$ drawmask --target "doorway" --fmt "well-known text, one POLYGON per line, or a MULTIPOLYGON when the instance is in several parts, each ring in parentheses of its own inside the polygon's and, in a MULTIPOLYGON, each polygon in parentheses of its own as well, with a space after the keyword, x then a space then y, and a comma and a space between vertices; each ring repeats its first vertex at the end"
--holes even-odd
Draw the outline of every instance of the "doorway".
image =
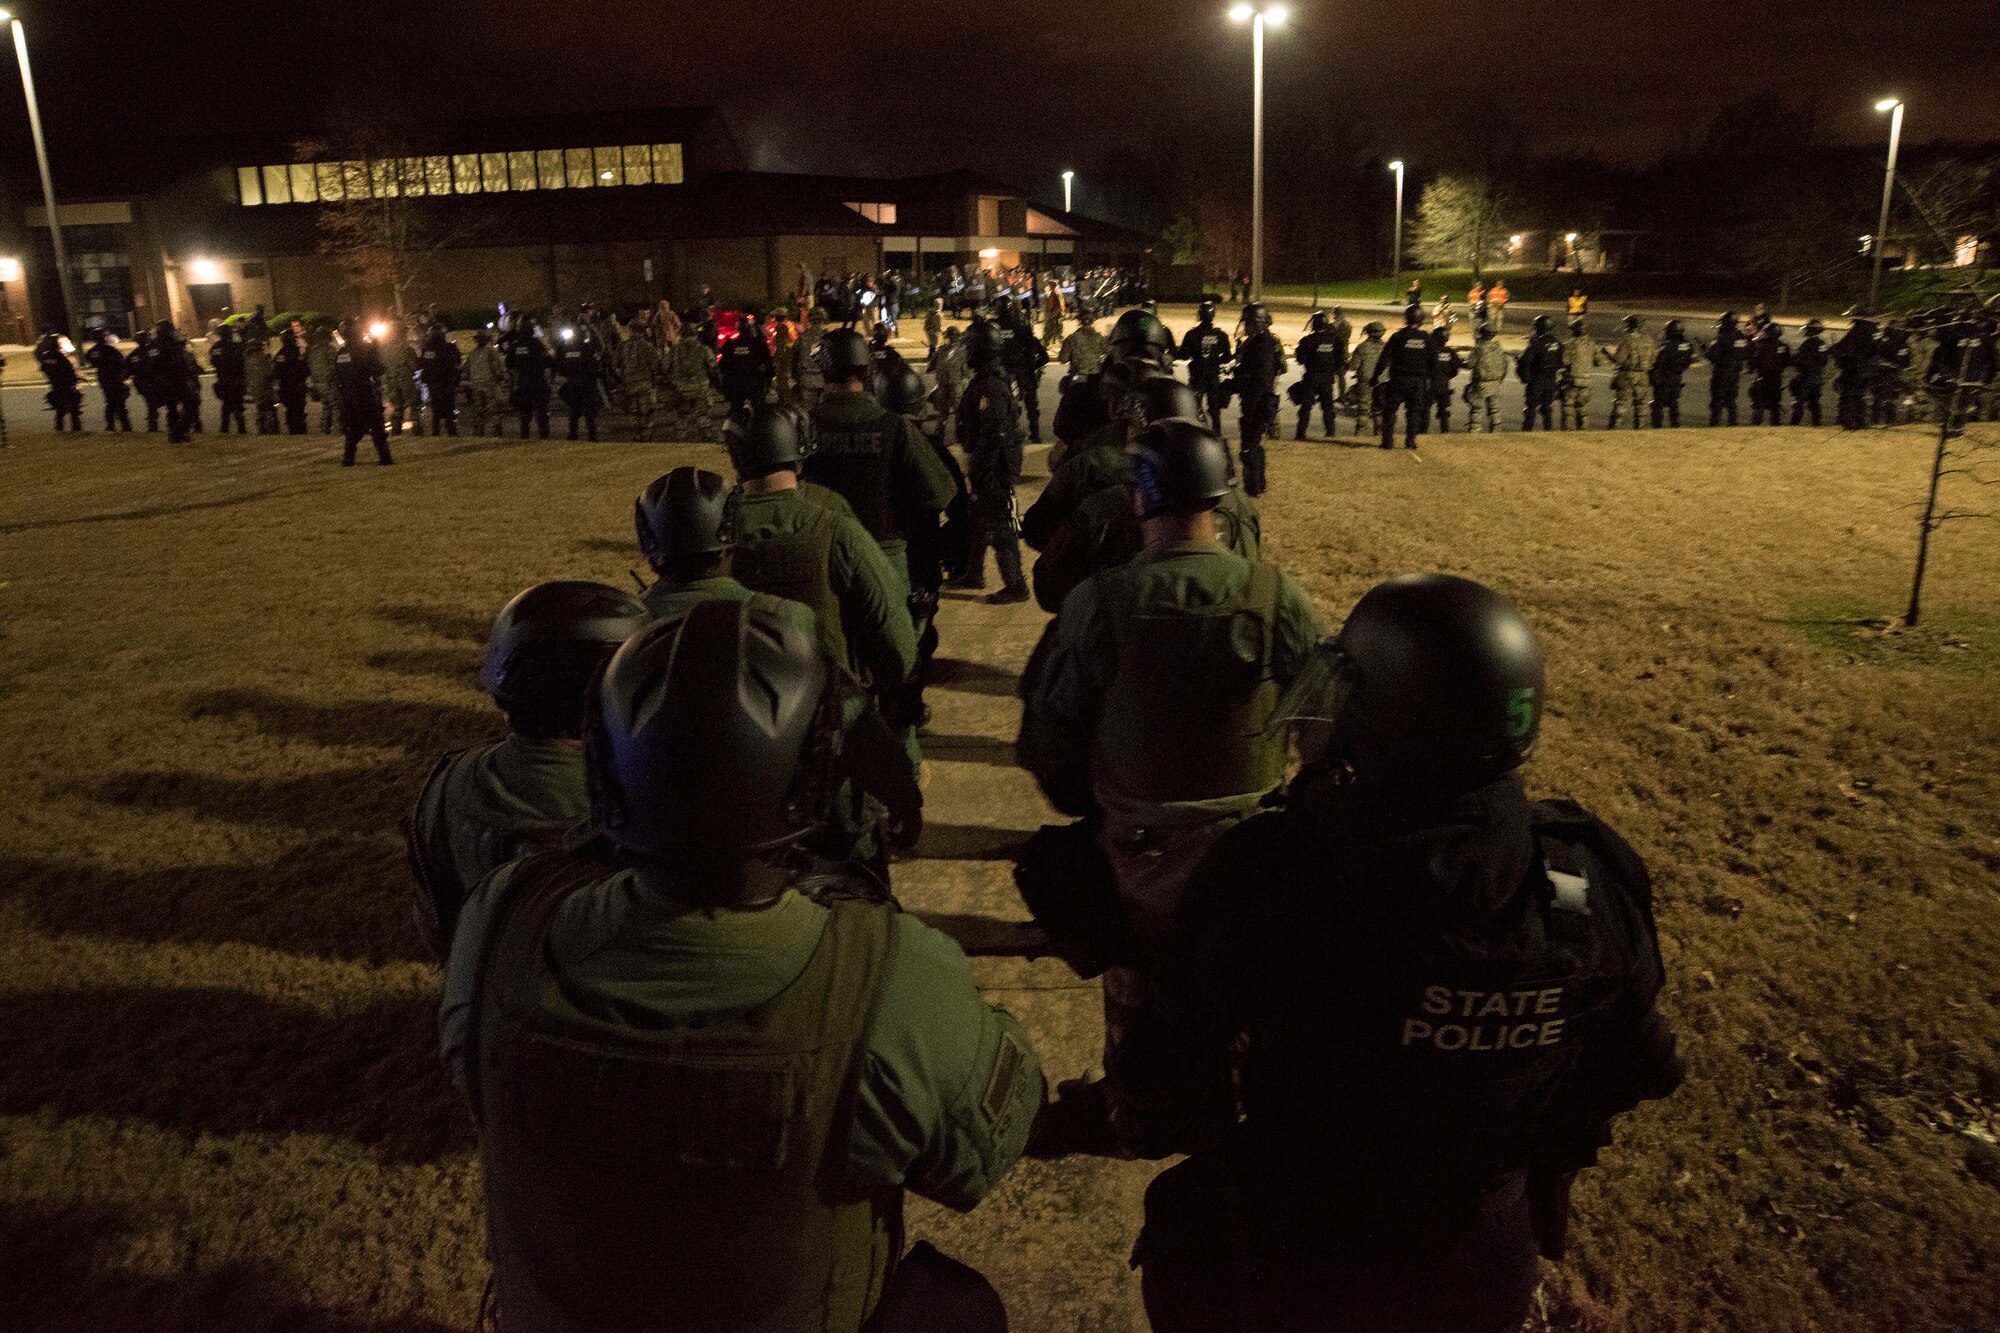
POLYGON ((187 332, 196 336, 204 335, 212 322, 219 322, 227 318, 233 311, 231 303, 231 285, 225 281, 219 283, 189 284, 187 288, 194 313, 194 327, 187 332))

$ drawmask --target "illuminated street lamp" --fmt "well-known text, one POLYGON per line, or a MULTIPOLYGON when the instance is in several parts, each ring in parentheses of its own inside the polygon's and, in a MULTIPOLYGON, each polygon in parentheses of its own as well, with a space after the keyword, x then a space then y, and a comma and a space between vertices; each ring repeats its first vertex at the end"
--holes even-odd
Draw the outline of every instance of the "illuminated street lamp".
POLYGON ((1395 177, 1394 235, 1392 265, 1392 277, 1400 277, 1403 217, 1404 211, 1405 163, 1398 159, 1387 164, 1395 177))
POLYGON ((1248 300, 1261 300, 1263 280, 1263 152, 1264 130, 1264 39, 1266 26, 1282 26, 1289 18, 1289 7, 1281 3, 1237 3, 1228 12, 1229 19, 1236 23, 1251 22, 1253 38, 1253 189, 1251 231, 1251 288, 1248 300))
POLYGON ((1872 241, 1873 257, 1867 311, 1871 314, 1877 313, 1883 251, 1888 225, 1905 104, 1901 98, 1883 98, 1874 104, 1877 113, 1890 112, 1892 116, 1887 159, 1879 222, 1872 241))
POLYGON ((58 328, 70 333, 76 313, 65 246, 59 221, 38 103, 33 81, 23 24, 6 10, 0 10, 0 20, 11 27, 22 80, 30 128, 37 157, 45 204, 46 218, 50 231, 60 293, 64 311, 58 328))
POLYGON ((1072 170, 1065 170, 1062 174, 1065 201, 1064 210, 1065 214, 1073 212, 1073 185, 1076 172, 1072 170))

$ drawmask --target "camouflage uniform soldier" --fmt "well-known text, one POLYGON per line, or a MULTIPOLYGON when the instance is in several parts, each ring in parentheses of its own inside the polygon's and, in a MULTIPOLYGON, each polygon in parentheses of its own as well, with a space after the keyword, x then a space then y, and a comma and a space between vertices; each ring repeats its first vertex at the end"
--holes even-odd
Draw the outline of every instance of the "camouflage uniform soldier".
POLYGON ((1570 323, 1571 337, 1562 345, 1563 382, 1561 392, 1561 424, 1564 429, 1585 430, 1587 410, 1591 395, 1590 373, 1603 359, 1600 349, 1587 335, 1587 326, 1584 320, 1578 319, 1570 323))
POLYGON ((1624 318, 1624 332, 1618 343, 1610 350, 1610 360, 1616 368, 1613 381, 1614 398, 1607 422, 1607 429, 1616 429, 1622 408, 1630 408, 1631 427, 1636 430, 1642 426, 1643 409, 1650 398, 1650 373, 1657 357, 1658 347, 1652 338, 1640 330, 1640 322, 1637 316, 1629 315, 1624 318))
POLYGON ((468 407, 473 435, 485 435, 490 421, 496 434, 503 434, 507 400, 507 372, 503 355, 493 346, 490 332, 482 329, 474 333, 474 348, 466 359, 463 373, 468 392, 468 407))
POLYGON ((808 413, 815 407, 824 388, 824 377, 818 362, 819 345, 827 330, 827 313, 823 306, 815 306, 809 313, 807 323, 792 349, 793 375, 796 401, 792 405, 808 413))
POLYGON ((1507 376, 1508 362, 1490 322, 1483 321, 1477 326, 1474 346, 1467 360, 1470 377, 1464 393, 1468 408, 1467 431, 1478 430, 1480 416, 1483 410, 1486 433, 1493 433, 1497 428, 1497 406, 1500 389, 1507 376))
POLYGON ((926 310, 923 321, 923 328, 929 354, 935 356, 943 335, 942 299, 932 300, 926 310))
POLYGON ((338 422, 338 396, 335 391, 334 378, 337 350, 330 330, 322 326, 311 331, 307 351, 308 381, 310 392, 321 404, 321 434, 331 434, 338 422))
POLYGON ((384 369, 383 388, 388 414, 388 429, 391 434, 401 434, 405 414, 410 415, 412 434, 424 435, 420 397, 416 381, 417 350, 399 321, 391 321, 381 350, 384 369))
POLYGON ((1364 340, 1354 348, 1350 365, 1353 381, 1347 390, 1356 418, 1356 434, 1362 434, 1362 422, 1366 421, 1366 435, 1380 435, 1380 411, 1374 383, 1374 374, 1383 352, 1385 327, 1381 322, 1370 322, 1364 328, 1364 340))
POLYGON ((627 408, 634 415, 638 440, 650 440, 659 401, 657 383, 663 362, 659 348, 644 331, 642 318, 635 316, 629 326, 630 334, 618 348, 616 357, 627 408))
POLYGON ((1062 341, 1058 359, 1069 367, 1069 373, 1074 380, 1082 380, 1098 373, 1108 353, 1109 343, 1105 336, 1096 330, 1094 316, 1087 311, 1079 316, 1079 328, 1062 341))
POLYGON ((715 386, 715 360, 713 352, 696 336, 688 335, 676 340, 669 353, 667 367, 668 394, 667 401, 668 429, 673 438, 691 441, 710 441, 714 435, 714 416, 718 401, 715 386))
POLYGON ((248 399, 254 411, 255 429, 259 434, 277 434, 279 429, 274 368, 266 340, 251 328, 246 335, 244 350, 244 364, 248 399))

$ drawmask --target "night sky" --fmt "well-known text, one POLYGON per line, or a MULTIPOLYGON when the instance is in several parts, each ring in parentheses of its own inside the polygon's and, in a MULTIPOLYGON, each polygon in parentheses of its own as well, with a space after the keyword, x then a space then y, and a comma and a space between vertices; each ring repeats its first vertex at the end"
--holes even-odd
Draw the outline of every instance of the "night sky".
MULTIPOLYGON (((746 0, 701 5, 648 0, 331 2, 80 5, 69 0, 21 0, 56 152, 86 136, 237 127, 287 130, 336 103, 345 115, 453 119, 488 113, 716 103, 724 106, 754 167, 889 172, 981 166, 1052 197, 1062 167, 1082 168, 1078 207, 1091 207, 1088 167, 1113 151, 1233 153, 1248 141, 1249 34, 1223 17, 1225 3, 1152 0, 876 0, 872 3, 746 0)), ((1270 46, 1272 155, 1307 139, 1408 156, 1416 168, 1466 165, 1502 126, 1513 146, 1532 152, 1579 151, 1639 164, 1694 139, 1714 106, 1768 89, 1816 106, 1822 139, 1873 142, 1885 132, 1869 103, 1887 91, 1910 99, 1909 139, 2000 140, 2000 39, 1994 0, 1743 2, 1632 0, 1600 5, 1534 0, 1476 7, 1458 0, 1301 0, 1270 46)), ((21 134, 20 101, 9 72, 0 135, 21 134)))

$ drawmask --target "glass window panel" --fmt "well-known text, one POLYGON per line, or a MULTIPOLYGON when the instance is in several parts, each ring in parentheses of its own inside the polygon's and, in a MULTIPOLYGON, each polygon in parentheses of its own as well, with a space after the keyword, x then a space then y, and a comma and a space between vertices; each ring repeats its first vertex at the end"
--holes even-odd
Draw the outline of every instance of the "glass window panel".
POLYGON ((653 160, 654 182, 658 184, 679 184, 684 182, 681 144, 654 144, 653 149, 653 160))
POLYGON ((262 171, 265 197, 268 203, 279 204, 291 202, 290 177, 287 166, 263 166, 262 171))
POLYGON ((340 164, 323 162, 315 165, 319 199, 323 201, 338 202, 345 198, 345 177, 340 164))
POLYGON ((616 147, 601 147, 594 150, 593 155, 596 177, 595 184, 599 186, 620 186, 626 183, 620 149, 616 147))
POLYGON ((538 177, 542 188, 551 189, 564 188, 566 181, 564 172, 563 153, 561 149, 537 150, 538 177))
POLYGON ((538 185, 536 154, 531 151, 523 152, 517 151, 508 153, 510 183, 513 190, 534 190, 538 185))
POLYGON ((481 191, 481 180, 480 161, 478 155, 454 155, 451 161, 451 170, 454 193, 476 193, 481 191))
POLYGON ((447 195, 452 192, 452 180, 451 159, 446 156, 427 156, 423 162, 424 175, 429 194, 435 197, 447 195))
POLYGON ((395 179, 399 192, 406 196, 421 196, 427 193, 427 181, 423 159, 411 157, 394 159, 395 179))
POLYGON ((294 203, 310 203, 318 200, 314 169, 311 164, 292 164, 289 171, 292 198, 294 203))
POLYGON ((500 153, 484 153, 479 156, 481 185, 484 192, 503 192, 509 188, 506 154, 500 153))
POLYGON ((393 198, 401 195, 397 164, 394 159, 374 160, 367 164, 372 198, 393 198))
POLYGON ((572 188, 588 188, 598 183, 594 172, 592 149, 569 149, 565 151, 567 184, 572 188))
POLYGON ((239 200, 243 206, 254 206, 263 204, 260 169, 254 167, 238 167, 239 200))
POLYGON ((624 179, 627 185, 645 185, 653 182, 650 145, 630 145, 623 148, 624 179))

